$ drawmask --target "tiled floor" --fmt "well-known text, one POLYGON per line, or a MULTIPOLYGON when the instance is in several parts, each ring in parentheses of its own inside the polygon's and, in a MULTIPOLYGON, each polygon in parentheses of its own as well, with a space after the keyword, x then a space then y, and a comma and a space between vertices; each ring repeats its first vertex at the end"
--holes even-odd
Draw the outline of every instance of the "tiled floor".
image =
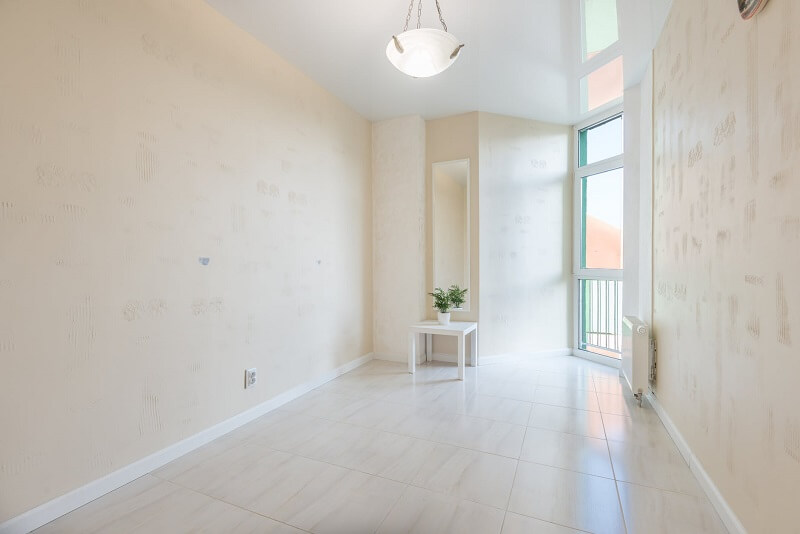
POLYGON ((41 528, 42 533, 138 532, 379 533, 447 533, 510 534, 590 532, 599 533, 725 533, 724 527, 652 409, 637 407, 623 392, 616 370, 572 357, 548 357, 467 368, 466 382, 455 381, 456 367, 444 364, 422 365, 414 377, 402 365, 375 360, 240 429, 41 528))

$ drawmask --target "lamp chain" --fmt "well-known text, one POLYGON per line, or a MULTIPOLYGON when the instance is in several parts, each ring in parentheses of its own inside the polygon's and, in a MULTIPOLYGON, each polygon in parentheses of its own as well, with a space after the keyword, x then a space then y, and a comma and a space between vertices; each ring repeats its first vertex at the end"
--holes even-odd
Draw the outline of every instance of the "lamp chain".
POLYGON ((448 31, 447 26, 444 20, 439 2, 439 0, 436 0, 436 5, 438 12, 440 21, 442 25, 445 32, 447 32, 448 31))
MULTIPOLYGON (((416 0, 411 0, 409 6, 407 15, 404 27, 404 32, 408 31, 408 28, 412 13, 414 5, 416 0)), ((445 32, 449 31, 443 18, 442 11, 439 2, 439 0, 435 0, 436 6, 438 13, 440 22, 445 32)), ((422 5, 422 0, 419 0, 418 5, 418 16, 417 29, 421 29, 422 5)))
POLYGON ((415 0, 411 0, 408 10, 408 12, 403 32, 407 31, 409 23, 415 0))

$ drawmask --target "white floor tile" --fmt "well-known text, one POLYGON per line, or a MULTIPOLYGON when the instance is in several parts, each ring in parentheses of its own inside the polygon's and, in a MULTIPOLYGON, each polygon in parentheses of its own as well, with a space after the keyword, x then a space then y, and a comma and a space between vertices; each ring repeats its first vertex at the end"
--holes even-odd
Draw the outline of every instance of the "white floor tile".
POLYGON ((481 366, 477 368, 476 375, 476 380, 503 380, 523 382, 533 385, 537 384, 539 379, 540 371, 532 367, 515 363, 500 364, 481 366))
POLYGON ((220 455, 213 465, 201 464, 176 478, 176 483, 221 500, 305 530, 316 532, 345 532, 374 531, 397 500, 403 489, 402 484, 329 464, 247 444, 220 455))
POLYGON ((338 423, 319 436, 317 440, 305 444, 293 452, 302 456, 405 483, 413 479, 438 445, 436 443, 396 434, 342 423, 338 423))
POLYGON ((520 462, 508 510, 523 515, 566 526, 599 534, 621 534, 625 532, 621 510, 614 480, 526 462, 520 462))
POLYGON ((503 523, 504 511, 415 487, 407 487, 402 496, 378 530, 378 534, 402 534, 406 533, 429 534, 499 534, 503 523))
POLYGON ((534 404, 532 407, 528 425, 533 427, 587 436, 601 439, 605 438, 603 422, 600 413, 557 406, 534 404))
POLYGON ((377 425, 377 429, 423 439, 432 439, 432 435, 443 426, 449 424, 458 417, 463 417, 452 413, 442 412, 420 407, 415 407, 411 410, 393 410, 384 414, 383 418, 377 425))
POLYGON ((440 411, 452 413, 462 413, 475 394, 472 388, 467 386, 462 382, 456 381, 429 387, 415 398, 415 406, 433 411, 440 411))
POLYGON ((622 395, 602 393, 598 392, 597 396, 600 412, 615 415, 622 415, 646 422, 658 420, 658 416, 645 399, 641 408, 631 394, 626 394, 622 395))
POLYGON ((536 385, 531 383, 521 381, 509 380, 484 380, 477 383, 477 393, 484 395, 495 396, 512 399, 525 402, 533 402, 536 389, 536 385))
POLYGON ((672 441, 664 427, 656 416, 651 420, 646 416, 635 419, 629 417, 603 413, 602 417, 604 428, 606 433, 607 439, 614 441, 622 441, 639 443, 653 445, 653 446, 664 443, 671 445, 672 441))
POLYGON ((599 412, 600 410, 595 392, 576 389, 569 389, 546 386, 538 386, 535 393, 534 402, 538 404, 543 404, 599 412))
POLYGON ((555 387, 576 390, 595 391, 595 383, 591 376, 580 374, 581 375, 559 373, 541 372, 538 385, 542 386, 555 387))
POLYGON ((377 529, 398 500, 405 486, 398 483, 348 470, 343 476, 315 478, 271 513, 260 512, 275 517, 285 522, 316 534, 339 534, 359 532, 373 532, 377 529))
POLYGON ((145 476, 76 510, 36 530, 38 534, 140 533, 144 534, 165 532, 176 533, 204 532, 209 533, 217 532, 283 534, 301 533, 301 531, 284 524, 186 489, 169 482, 150 476, 145 476))
POLYGON ((591 376, 591 366, 590 362, 578 358, 568 357, 548 357, 546 358, 537 358, 519 365, 543 372, 556 373, 563 373, 573 375, 580 375, 591 376))
POLYGON ((589 372, 593 378, 598 379, 618 379, 620 376, 620 371, 619 367, 612 367, 609 365, 605 365, 597 363, 593 363, 593 365, 590 369, 589 372))
POLYGON ((335 422, 330 425, 326 425, 318 434, 295 447, 287 452, 308 458, 338 465, 342 465, 355 456, 360 456, 362 445, 372 443, 379 438, 380 431, 364 427, 339 422, 335 422))
POLYGON ((313 439, 327 429, 335 425, 334 421, 279 410, 256 421, 250 426, 247 438, 249 442, 257 443, 274 449, 291 452, 295 450, 304 443, 313 439))
POLYGON ((619 492, 624 515, 629 533, 671 534, 676 532, 698 534, 727 534, 726 529, 706 497, 697 497, 625 483, 619 483, 619 492))
POLYGON ((623 378, 619 376, 603 377, 594 376, 592 377, 595 389, 598 393, 622 395, 625 394, 631 394, 623 378))
MULTIPOLYGON (((513 380, 518 376, 516 364, 510 363, 501 364, 481 365, 474 368, 467 368, 468 376, 473 377, 477 380, 513 380)), ((531 370, 532 376, 536 377, 535 371, 531 370)), ((535 385, 536 380, 532 381, 535 385)))
POLYGON ((457 415, 452 418, 443 421, 437 425, 431 435, 432 440, 488 453, 515 458, 519 456, 524 437, 526 427, 502 422, 462 415, 457 415))
POLYGON ((532 405, 531 403, 508 398, 478 394, 470 397, 463 407, 458 413, 471 416, 495 420, 518 425, 526 425, 528 422, 532 405))
POLYGON ((702 496, 703 492, 697 481, 675 445, 671 441, 654 444, 634 442, 610 441, 608 442, 615 474, 617 480, 634 483, 660 489, 684 493, 696 496, 702 496))
POLYGON ((518 462, 512 459, 486 453, 440 444, 435 447, 412 480, 411 484, 441 493, 501 509, 505 509, 509 498, 518 462))
POLYGON ((580 531, 552 523, 509 512, 507 511, 502 531, 502 534, 580 534, 580 531))
POLYGON ((408 417, 416 412, 417 408, 413 405, 394 403, 382 400, 364 399, 363 402, 356 406, 351 406, 349 410, 343 412, 338 416, 341 421, 357 425, 375 428, 386 424, 387 419, 395 420, 399 418, 408 417))
POLYGON ((369 401, 362 398, 349 396, 334 392, 323 390, 315 390, 281 407, 283 410, 310 416, 332 419, 339 419, 342 413, 348 413, 353 410, 369 401))
POLYGON ((527 430, 520 458, 522 460, 613 479, 613 473, 607 445, 605 440, 530 427, 527 430))
POLYGON ((202 462, 212 462, 215 457, 230 449, 243 443, 243 440, 228 434, 209 443, 169 463, 161 468, 154 471, 151 474, 165 480, 173 479, 190 468, 202 462))

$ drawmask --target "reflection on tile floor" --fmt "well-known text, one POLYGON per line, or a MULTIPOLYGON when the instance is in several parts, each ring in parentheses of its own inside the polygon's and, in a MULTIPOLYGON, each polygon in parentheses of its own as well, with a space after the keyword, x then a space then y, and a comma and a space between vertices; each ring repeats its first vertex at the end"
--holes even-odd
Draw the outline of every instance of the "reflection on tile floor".
POLYGON ((456 380, 455 366, 437 363, 420 366, 416 375, 409 375, 402 364, 374 360, 237 430, 37 530, 42 533, 141 532, 376 533, 467 533, 490 534, 595 532, 600 533, 726 533, 725 529, 651 407, 639 408, 626 396, 615 369, 572 357, 547 357, 531 359, 520 358, 468 369, 464 383, 456 380))

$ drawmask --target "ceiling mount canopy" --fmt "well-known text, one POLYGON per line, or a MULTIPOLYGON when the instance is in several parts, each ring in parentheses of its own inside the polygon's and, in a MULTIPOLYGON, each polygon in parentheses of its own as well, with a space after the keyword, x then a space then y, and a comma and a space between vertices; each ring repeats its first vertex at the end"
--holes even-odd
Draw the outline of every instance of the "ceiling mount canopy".
POLYGON ((435 1, 440 20, 443 30, 421 27, 422 5, 422 0, 418 0, 417 19, 417 29, 407 30, 416 0, 411 0, 408 11, 403 32, 398 35, 392 37, 387 46, 386 53, 388 59, 398 70, 410 76, 417 78, 431 77, 440 73, 449 68, 456 60, 465 44, 460 44, 459 40, 447 31, 447 26, 443 18, 439 0, 435 1))

